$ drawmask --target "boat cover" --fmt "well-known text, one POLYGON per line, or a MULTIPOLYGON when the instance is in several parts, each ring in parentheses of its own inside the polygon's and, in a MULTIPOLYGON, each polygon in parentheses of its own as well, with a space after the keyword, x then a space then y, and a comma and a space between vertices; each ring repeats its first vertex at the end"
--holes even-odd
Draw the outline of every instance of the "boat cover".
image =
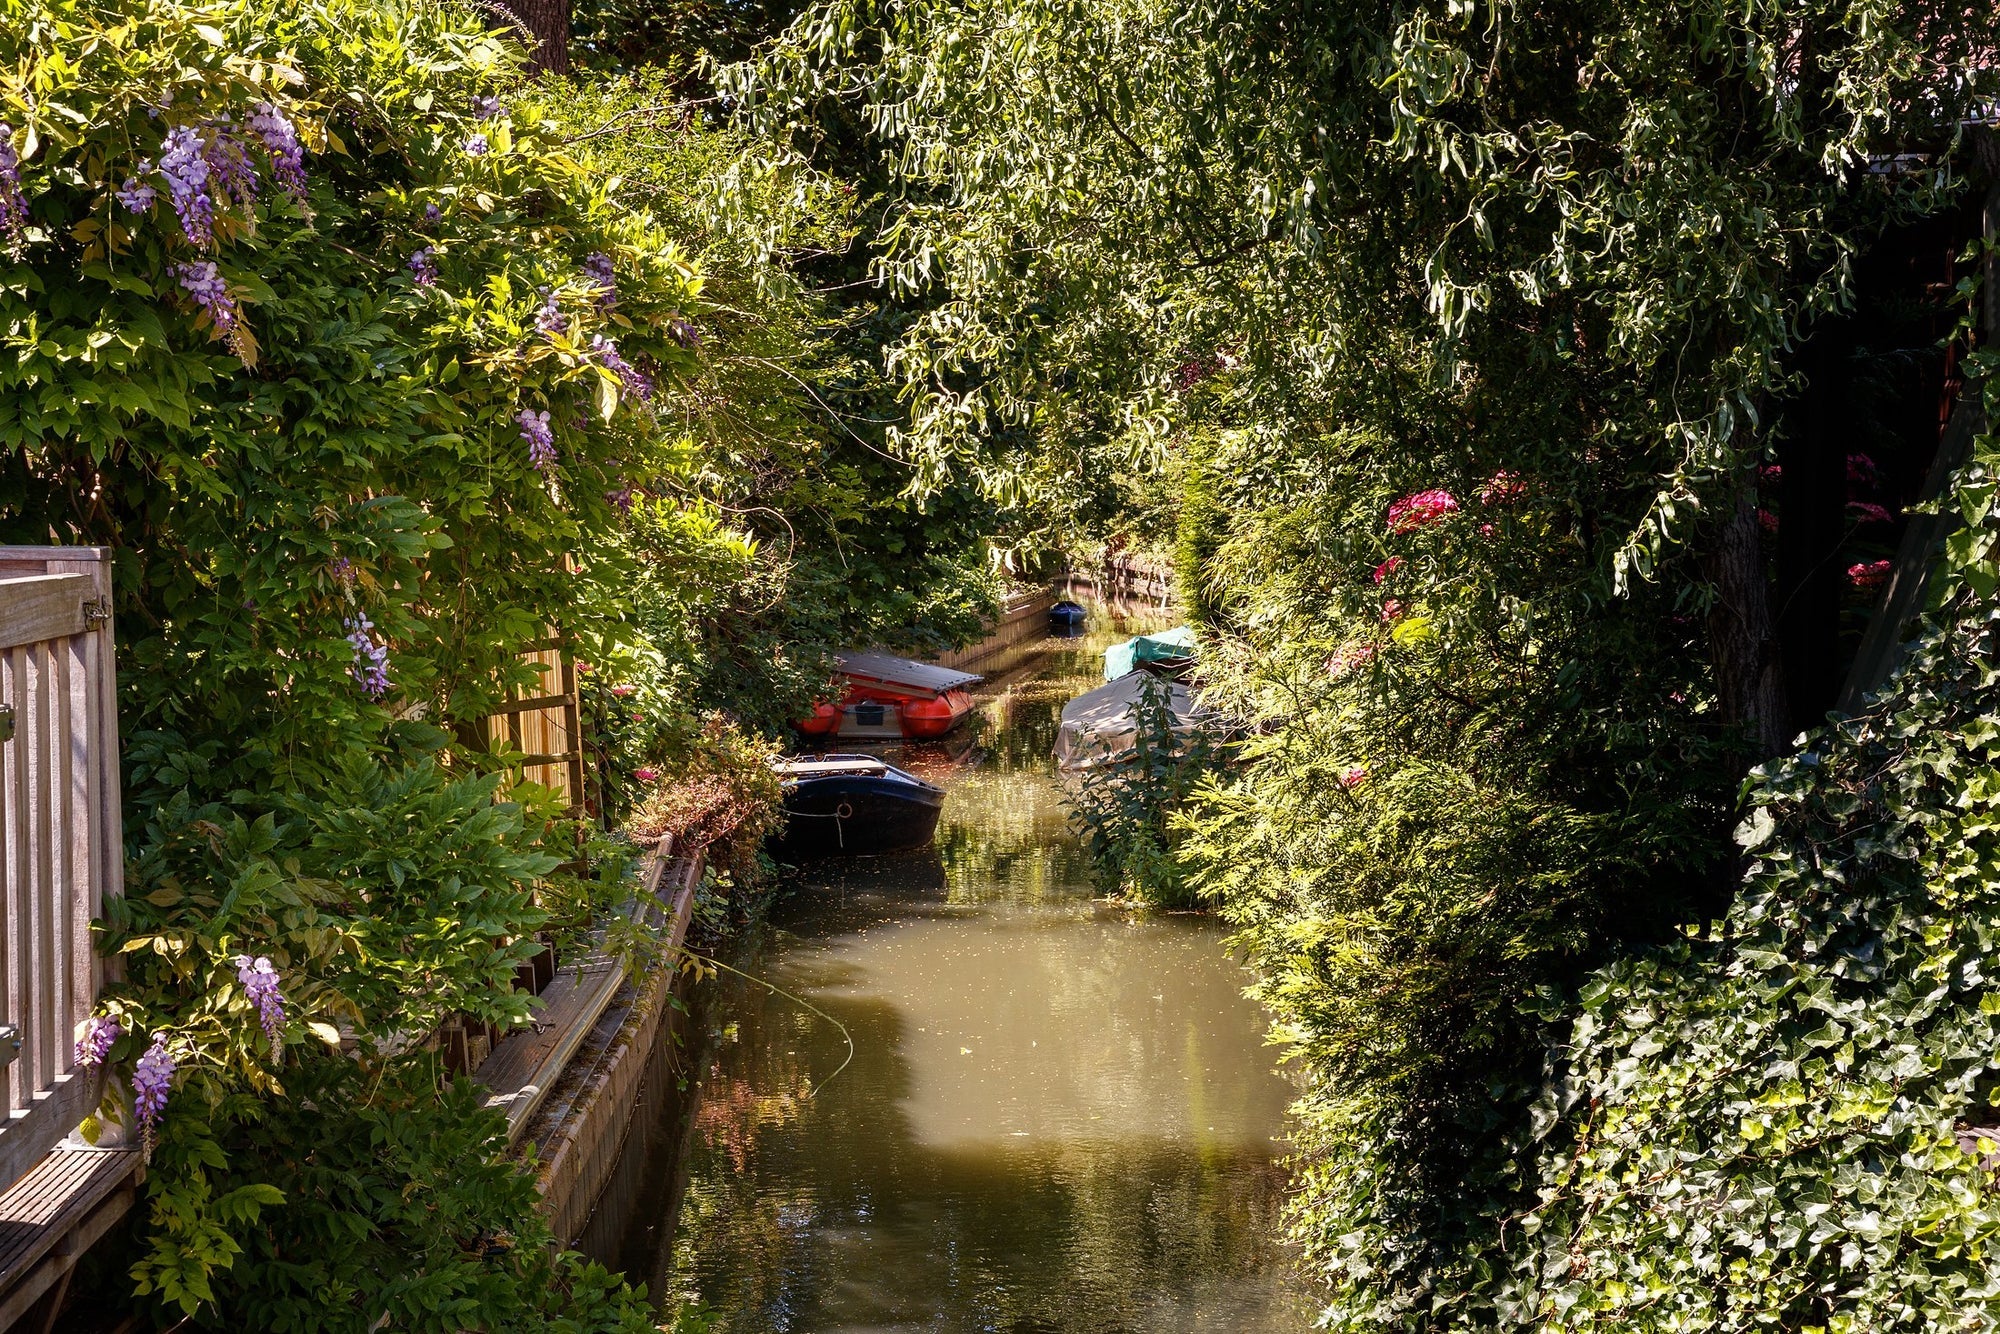
POLYGON ((1136 636, 1107 650, 1105 656, 1105 676, 1108 681, 1114 681, 1129 674, 1149 662, 1184 660, 1192 657, 1195 650, 1195 634, 1190 627, 1180 626, 1157 634, 1136 636))
POLYGON ((1055 750, 1059 768, 1069 771, 1087 769, 1123 757, 1134 749, 1139 725, 1139 703, 1147 686, 1164 693, 1164 701, 1173 715, 1172 727, 1177 736, 1220 725, 1222 715, 1202 704, 1185 683, 1165 682, 1144 672, 1133 672, 1073 699, 1062 709, 1055 750))
POLYGON ((981 675, 876 652, 845 652, 837 655, 840 673, 857 682, 884 685, 900 692, 925 697, 934 697, 984 681, 981 675))

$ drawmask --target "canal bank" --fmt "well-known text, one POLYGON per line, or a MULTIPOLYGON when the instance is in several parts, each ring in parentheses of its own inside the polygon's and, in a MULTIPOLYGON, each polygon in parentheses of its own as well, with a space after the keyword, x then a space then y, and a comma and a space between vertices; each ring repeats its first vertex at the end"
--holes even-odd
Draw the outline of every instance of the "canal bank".
POLYGON ((683 1069, 700 1072, 678 1109, 659 1108, 633 1169, 632 1221, 618 1240, 593 1236, 589 1249, 662 1295, 699 1301, 720 1312, 722 1330, 1278 1331, 1309 1328, 1312 1308, 1293 1287, 1280 1246, 1284 1109, 1292 1090, 1275 1072, 1261 1014, 1240 993, 1246 979, 1206 918, 1144 914, 1094 899, 1084 854, 1067 828, 1049 757, 1061 702, 1096 682, 1101 649, 1113 635, 1160 627, 1157 613, 1097 619, 1091 639, 1064 644, 1038 639, 987 669, 993 683, 972 726, 948 748, 904 749, 899 759, 951 791, 936 848, 920 856, 825 863, 797 874, 773 913, 761 944, 738 961, 760 984, 723 976, 696 995, 683 1069))

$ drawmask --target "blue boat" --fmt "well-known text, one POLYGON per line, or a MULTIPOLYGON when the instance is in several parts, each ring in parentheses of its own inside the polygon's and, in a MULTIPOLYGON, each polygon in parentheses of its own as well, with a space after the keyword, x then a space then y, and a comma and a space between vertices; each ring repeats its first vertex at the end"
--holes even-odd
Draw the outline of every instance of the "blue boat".
POLYGON ((946 791, 872 755, 833 753, 775 761, 773 767, 784 783, 785 828, 768 842, 768 850, 779 860, 795 861, 826 856, 877 854, 926 847, 933 841, 946 791))

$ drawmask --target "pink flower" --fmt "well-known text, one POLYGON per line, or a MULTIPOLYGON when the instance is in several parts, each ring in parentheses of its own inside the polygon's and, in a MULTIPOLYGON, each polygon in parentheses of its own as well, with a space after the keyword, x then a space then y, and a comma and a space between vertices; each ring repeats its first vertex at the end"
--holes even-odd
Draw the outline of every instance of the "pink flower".
POLYGON ((1450 493, 1441 489, 1430 489, 1407 496, 1393 503, 1389 508, 1386 519, 1388 531, 1392 534, 1405 534, 1436 523, 1459 509, 1458 502, 1450 493))
POLYGON ((1873 562, 1858 563, 1848 568, 1847 574, 1850 584, 1859 591, 1871 591, 1878 588, 1887 581, 1891 570, 1891 562, 1886 559, 1873 562))
POLYGON ((1329 675, 1337 679, 1373 661, 1379 652, 1378 646, 1371 642, 1361 642, 1341 649, 1330 655, 1326 664, 1329 675))
POLYGON ((1338 780, 1342 788, 1350 791, 1359 786, 1368 779, 1368 767, 1364 764, 1347 768, 1340 775, 1338 780))
POLYGON ((1894 522, 1894 516, 1882 505, 1866 502, 1849 501, 1846 508, 1855 514, 1864 523, 1890 524, 1894 522))
POLYGON ((1782 465, 1770 464, 1760 468, 1759 473, 1762 480, 1768 483, 1776 484, 1782 480, 1782 465))
POLYGON ((1392 556, 1374 568, 1373 575, 1373 582, 1377 585, 1382 584, 1385 579, 1393 575, 1400 566, 1402 562, 1400 557, 1392 556))
POLYGON ((1399 619, 1403 616, 1405 611, 1404 605, 1399 599, 1388 599, 1383 604, 1381 618, 1384 622, 1391 622, 1399 619))
POLYGON ((1769 510, 1760 508, 1758 512, 1758 521, 1764 532, 1774 534, 1778 531, 1779 523, 1778 517, 1769 510))
POLYGON ((1493 474, 1479 489, 1478 498, 1482 504, 1489 505, 1510 502, 1525 494, 1526 484, 1518 475, 1506 470, 1500 470, 1493 474))
POLYGON ((610 687, 610 693, 617 697, 622 698, 629 695, 633 692, 634 687, 628 684, 621 684, 610 687))
POLYGON ((1496 530, 1495 526, 1490 522, 1480 524, 1478 531, 1482 537, 1490 538, 1495 534, 1496 530))
POLYGON ((641 767, 634 772, 635 779, 643 783, 652 783, 658 780, 659 774, 657 770, 649 767, 641 767))
POLYGON ((1854 453, 1846 457, 1846 474, 1848 483, 1872 483, 1878 477, 1878 469, 1874 460, 1866 454, 1854 453))

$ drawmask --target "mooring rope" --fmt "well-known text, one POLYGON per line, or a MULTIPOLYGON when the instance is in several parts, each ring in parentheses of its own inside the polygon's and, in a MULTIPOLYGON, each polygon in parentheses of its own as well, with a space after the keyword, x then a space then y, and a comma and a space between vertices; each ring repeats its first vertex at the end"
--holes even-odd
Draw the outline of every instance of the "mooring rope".
POLYGON ((732 966, 682 946, 680 952, 690 958, 764 987, 770 992, 788 999, 835 1026, 840 1032, 847 1046, 847 1055, 836 1069, 816 1085, 809 1085, 800 1101, 808 1101, 842 1072, 854 1058, 856 1050, 851 1034, 844 1024, 796 994, 789 992, 762 978, 756 977, 732 966))

